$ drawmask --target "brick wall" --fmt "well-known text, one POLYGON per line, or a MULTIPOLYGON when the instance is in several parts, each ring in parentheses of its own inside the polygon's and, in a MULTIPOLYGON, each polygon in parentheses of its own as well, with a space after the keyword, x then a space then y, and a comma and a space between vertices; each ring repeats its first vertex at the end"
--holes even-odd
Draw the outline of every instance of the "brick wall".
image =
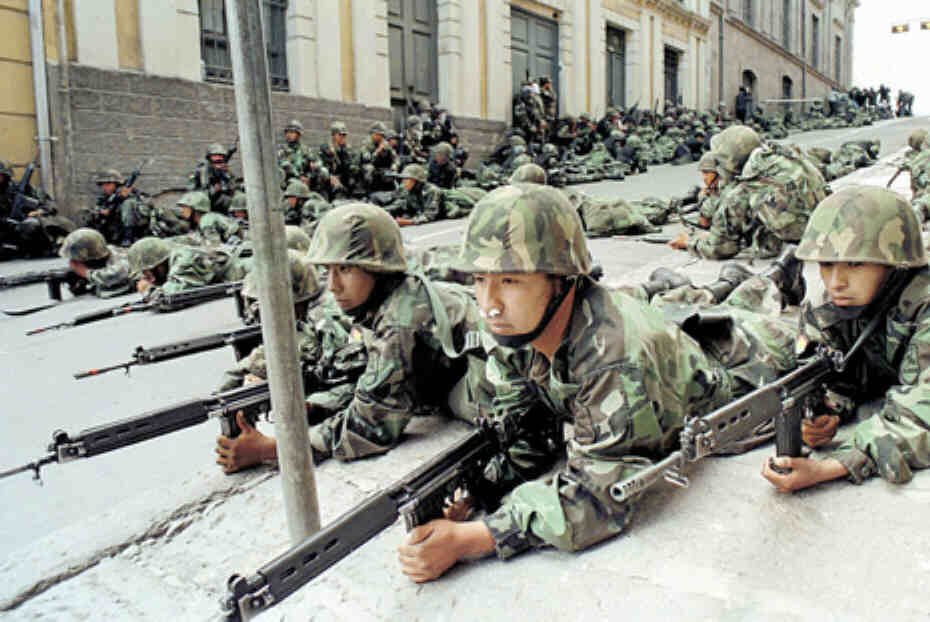
MULTIPOLYGON (((203 157, 207 146, 216 141, 231 147, 237 134, 234 88, 228 86, 71 65, 71 110, 73 129, 70 189, 57 199, 62 212, 72 216, 84 205, 92 203, 96 194, 95 177, 100 170, 117 167, 124 175, 153 156, 136 185, 142 190, 151 193, 185 184, 188 174, 203 157)), ((390 109, 276 93, 272 93, 273 122, 277 130, 292 118, 300 120, 305 127, 304 142, 315 148, 329 138, 329 124, 336 119, 346 122, 351 145, 360 145, 373 121, 391 123, 392 113, 390 109)), ((491 151, 506 129, 503 123, 457 117, 461 140, 472 153, 468 165, 471 169, 491 151)), ((56 89, 49 89, 53 96, 53 135, 63 137, 63 115, 56 89)), ((55 151, 56 176, 67 179, 63 149, 64 141, 59 139, 55 151)), ((241 174, 240 153, 229 166, 234 173, 241 174)), ((59 84, 57 70, 52 66, 49 81, 51 85, 59 84)))

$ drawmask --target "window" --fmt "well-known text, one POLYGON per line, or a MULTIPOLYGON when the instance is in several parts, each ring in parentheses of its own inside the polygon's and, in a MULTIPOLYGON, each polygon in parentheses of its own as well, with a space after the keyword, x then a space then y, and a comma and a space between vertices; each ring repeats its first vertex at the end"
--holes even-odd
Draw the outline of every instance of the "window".
POLYGON ((842 56, 842 39, 838 36, 835 37, 834 56, 834 77, 837 82, 841 82, 842 56))
POLYGON ((820 52, 819 48, 820 38, 820 21, 818 16, 812 14, 811 19, 811 35, 812 39, 811 46, 811 64, 815 69, 819 68, 820 60, 820 52))
POLYGON ((743 0, 743 20, 747 25, 752 26, 754 25, 754 0, 743 0))
POLYGON ((625 54, 626 48, 625 31, 607 26, 606 31, 606 49, 607 91, 607 105, 625 107, 626 102, 625 97, 625 54))
POLYGON ((783 27, 782 34, 782 45, 786 50, 790 51, 791 47, 791 17, 792 13, 791 8, 791 0, 783 0, 783 13, 782 18, 783 22, 782 27, 783 27))
POLYGON ((681 103, 681 97, 678 86, 678 77, 680 53, 676 50, 669 47, 664 47, 664 71, 665 93, 665 99, 676 104, 681 103))
MULTIPOLYGON (((204 78, 206 81, 232 83, 232 69, 224 0, 199 0, 201 37, 201 53, 205 73, 204 78)), ((265 41, 268 57, 268 65, 271 88, 275 90, 288 90, 286 55, 286 19, 287 0, 263 0, 263 20, 265 31, 265 41)))

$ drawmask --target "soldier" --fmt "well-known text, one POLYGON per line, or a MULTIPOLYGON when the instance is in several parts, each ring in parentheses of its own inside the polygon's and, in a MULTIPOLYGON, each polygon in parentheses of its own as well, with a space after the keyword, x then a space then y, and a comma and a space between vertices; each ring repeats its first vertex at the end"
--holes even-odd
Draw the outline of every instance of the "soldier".
POLYGON ((100 191, 96 204, 96 208, 85 218, 87 225, 101 232, 109 243, 129 247, 137 238, 147 233, 150 212, 135 189, 124 185, 124 180, 120 172, 114 169, 110 169, 98 176, 96 183, 100 191))
POLYGON ((199 235, 195 237, 188 237, 185 242, 199 245, 203 243, 216 245, 221 244, 236 244, 241 242, 243 237, 240 233, 240 227, 236 219, 210 211, 210 201, 205 192, 199 191, 185 193, 176 203, 178 218, 190 222, 190 229, 199 235))
MULTIPOLYGON (((408 274, 400 230, 385 210, 369 204, 352 203, 335 208, 324 216, 315 232, 308 257, 311 264, 326 267, 327 286, 348 322, 349 341, 362 345, 366 368, 359 377, 347 405, 334 412, 310 412, 314 419, 326 418, 309 429, 315 462, 330 457, 349 460, 386 452, 402 440, 404 429, 413 416, 447 413, 470 422, 488 409, 483 354, 478 347, 478 313, 473 299, 462 289, 408 274), (453 344, 466 344, 462 351, 453 344)), ((275 440, 246 427, 243 434, 226 444, 223 466, 230 472, 276 456, 275 440)), ((325 335, 315 333, 317 306, 310 311, 303 347, 326 353, 325 335)))
POLYGON ((385 209, 403 224, 420 224, 437 220, 444 216, 444 201, 442 191, 436 186, 428 181, 426 168, 417 164, 411 164, 406 166, 399 176, 401 183, 403 195, 385 209))
POLYGON ((302 143, 301 138, 303 131, 303 125, 298 120, 291 120, 284 128, 283 132, 285 141, 279 148, 277 153, 278 165, 284 173, 284 184, 296 177, 301 178, 306 184, 310 177, 311 163, 317 159, 310 148, 302 143))
POLYGON ((344 198, 352 196, 354 190, 358 168, 356 158, 352 153, 347 141, 347 130, 345 124, 340 121, 335 121, 330 125, 331 137, 330 141, 320 147, 320 157, 330 176, 331 198, 344 198))
POLYGON ((571 115, 566 115, 560 120, 558 129, 554 138, 554 142, 559 148, 562 153, 571 150, 575 141, 578 136, 577 123, 575 118, 571 115))
POLYGON ((453 149, 453 154, 452 158, 455 165, 461 173, 469 156, 469 152, 459 142, 459 136, 457 130, 454 130, 449 133, 449 143, 453 149))
POLYGON ((720 200, 720 181, 718 171, 720 165, 716 155, 712 152, 708 152, 702 155, 698 163, 698 170, 702 177, 703 184, 698 197, 698 225, 704 229, 709 229, 720 200))
POLYGON ((427 164, 429 156, 427 150, 423 145, 422 140, 423 134, 421 118, 415 115, 410 115, 407 120, 407 127, 405 139, 405 145, 408 152, 406 163, 427 164))
POLYGON ((237 148, 227 151, 223 145, 218 143, 214 143, 208 146, 205 156, 205 160, 189 175, 188 190, 200 190, 206 192, 209 199, 212 211, 226 214, 233 196, 239 188, 240 184, 230 175, 228 168, 228 160, 237 148))
POLYGON ((596 133, 594 124, 589 113, 584 112, 579 115, 576 131, 576 136, 572 144, 572 151, 578 155, 585 155, 590 152, 596 139, 596 133))
POLYGON ((60 256, 68 260, 70 268, 80 279, 70 286, 72 294, 80 295, 88 292, 102 298, 108 298, 129 293, 132 289, 133 283, 130 278, 129 262, 124 254, 108 247, 104 238, 98 231, 88 228, 79 228, 72 232, 65 238, 60 251, 60 256))
POLYGON ((469 510, 467 501, 457 500, 446 514, 457 520, 438 519, 412 530, 398 548, 401 570, 415 582, 434 580, 461 559, 495 553, 504 560, 529 549, 550 546, 569 551, 585 549, 624 530, 632 518, 635 502, 616 502, 609 493, 610 486, 673 451, 686 418, 711 411, 794 367, 792 328, 735 306, 720 307, 738 328, 711 338, 704 328, 694 329, 695 338, 665 319, 660 311, 622 294, 611 292, 589 279, 590 258, 579 218, 557 189, 523 184, 496 189, 477 205, 470 218, 457 268, 475 276, 478 305, 484 317, 488 351, 487 374, 496 388, 493 421, 512 431, 513 443, 485 466, 481 492, 492 505, 482 520, 461 522, 469 510), (573 424, 573 437, 567 443, 561 435, 566 421, 573 424), (495 510, 494 496, 510 493, 495 510))
POLYGON ((290 225, 298 225, 301 223, 303 206, 312 195, 306 185, 298 179, 294 179, 289 184, 284 194, 282 207, 285 215, 285 222, 290 225))
POLYGON ((360 148, 359 157, 361 168, 362 182, 367 194, 383 191, 391 191, 395 188, 391 173, 397 172, 399 164, 399 157, 385 138, 388 132, 383 122, 374 122, 370 128, 370 135, 360 148))
POLYGON ((822 459, 778 457, 764 463, 762 473, 780 492, 790 492, 842 477, 858 484, 876 473, 891 483, 906 483, 912 478, 912 470, 930 467, 930 382, 930 270, 919 227, 907 202, 899 195, 883 188, 854 186, 846 188, 823 201, 813 213, 797 251, 798 258, 818 263, 826 292, 825 305, 806 304, 801 315, 802 344, 819 343, 844 354, 861 338, 863 343, 838 381, 829 383, 822 408, 812 420, 802 423, 802 438, 810 447, 823 447, 822 459), (854 429, 833 442, 839 423, 856 422, 854 429), (778 473, 775 467, 789 472, 778 473))
POLYGON ((712 150, 718 161, 718 182, 721 186, 720 200, 708 232, 691 238, 687 233, 681 233, 668 243, 671 247, 684 250, 703 258, 722 259, 731 257, 748 246, 758 257, 773 257, 780 253, 785 242, 799 241, 810 213, 826 193, 826 184, 816 168, 801 155, 777 144, 763 145, 757 133, 746 126, 732 126, 712 139, 712 150))
POLYGON ((615 107, 608 107, 603 118, 598 121, 597 128, 597 134, 600 140, 605 140, 610 137, 612 131, 619 129, 619 121, 620 117, 619 112, 615 107))
POLYGON ((9 258, 22 255, 29 257, 41 257, 53 255, 62 238, 75 229, 75 225, 68 219, 57 215, 57 209, 43 192, 37 192, 29 183, 25 186, 21 203, 18 210, 14 212, 18 191, 18 184, 13 182, 13 169, 5 162, 0 159, 0 259, 9 258))
POLYGON ((441 142, 433 148, 432 156, 429 163, 428 174, 428 182, 444 189, 450 189, 455 186, 460 174, 459 170, 453 161, 454 150, 450 144, 445 142, 441 142))
POLYGON ((177 244, 159 238, 147 237, 134 243, 129 252, 130 273, 132 278, 137 279, 136 288, 138 292, 145 295, 146 299, 156 301, 163 294, 170 294, 211 284, 241 280, 247 272, 247 264, 227 248, 200 248, 177 244))
POLYGON ((550 128, 553 128, 557 118, 557 96, 554 90, 549 76, 539 76, 540 96, 542 99, 545 112, 545 117, 550 128))

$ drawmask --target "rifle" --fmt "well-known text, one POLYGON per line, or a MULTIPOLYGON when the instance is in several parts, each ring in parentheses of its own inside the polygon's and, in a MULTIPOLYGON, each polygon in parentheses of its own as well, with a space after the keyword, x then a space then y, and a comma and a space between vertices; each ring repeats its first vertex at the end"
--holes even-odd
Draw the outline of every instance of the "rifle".
POLYGON ((906 163, 905 165, 899 166, 897 170, 893 176, 889 180, 886 185, 886 188, 890 188, 893 183, 902 172, 911 170, 910 168, 906 163))
POLYGON ((124 369, 128 375, 131 367, 137 365, 146 365, 174 359, 231 345, 236 349, 237 353, 248 351, 262 342, 261 325, 255 325, 228 331, 169 343, 149 348, 138 346, 129 361, 111 366, 86 370, 74 374, 75 380, 103 374, 118 369, 124 369))
POLYGON ((226 152, 225 157, 225 162, 228 164, 231 159, 236 153, 238 151, 239 143, 239 136, 237 136, 232 148, 226 152))
POLYGON ((82 458, 87 458, 132 445, 153 438, 202 423, 211 418, 219 418, 222 435, 232 438, 238 436, 241 431, 236 422, 236 413, 242 411, 249 422, 254 425, 262 415, 266 416, 271 408, 270 389, 265 381, 212 395, 188 400, 128 418, 104 424, 83 430, 73 437, 63 430, 55 431, 47 448, 48 454, 33 462, 0 473, 0 479, 25 471, 33 471, 33 478, 41 483, 40 472, 41 467, 52 462, 63 463, 82 458))
POLYGON ((96 211, 98 212, 102 209, 107 209, 121 197, 121 192, 119 191, 123 188, 133 189, 134 185, 143 171, 141 170, 147 166, 156 158, 152 157, 146 160, 131 172, 129 176, 124 181, 120 188, 107 197, 102 206, 98 206, 96 211))
MULTIPOLYGON (((625 502, 664 479, 679 486, 687 487, 690 481, 681 473, 686 465, 719 452, 731 444, 744 439, 756 429, 774 418, 776 431, 797 428, 797 439, 800 439, 800 419, 813 408, 814 393, 843 370, 857 346, 853 347, 847 355, 821 347, 815 356, 795 370, 704 416, 693 416, 686 422, 680 436, 680 448, 656 464, 612 485, 609 494, 618 503, 625 502)), ((800 443, 788 443, 786 436, 782 433, 782 441, 775 446, 779 456, 786 451, 800 451, 800 443)))
POLYGON ((37 165, 40 155, 38 151, 34 158, 27 166, 20 181, 17 185, 14 191, 15 195, 11 209, 10 218, 18 222, 26 218, 23 207, 25 203, 34 201, 27 194, 31 178, 37 165))
POLYGON ((47 284, 50 298, 61 301, 61 283, 67 281, 70 287, 72 283, 76 283, 81 279, 69 268, 65 267, 41 271, 35 271, 23 273, 6 277, 0 276, 0 290, 17 287, 25 285, 43 282, 47 284))
POLYGON ((74 327, 98 321, 139 311, 156 310, 168 312, 178 310, 204 302, 232 295, 242 287, 242 281, 224 283, 196 288, 172 294, 164 294, 158 300, 152 301, 143 300, 136 302, 128 302, 117 306, 94 311, 80 315, 69 321, 27 331, 26 336, 38 334, 51 330, 74 327))

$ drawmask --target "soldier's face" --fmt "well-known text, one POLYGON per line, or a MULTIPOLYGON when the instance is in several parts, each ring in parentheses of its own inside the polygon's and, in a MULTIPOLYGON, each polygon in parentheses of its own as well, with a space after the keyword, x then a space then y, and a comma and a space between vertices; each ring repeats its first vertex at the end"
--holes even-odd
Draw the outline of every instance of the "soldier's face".
POLYGON ((298 201, 298 197, 294 196, 289 196, 287 197, 286 198, 288 203, 291 208, 295 208, 297 205, 298 201))
POLYGON ((180 205, 182 206, 178 206, 178 213, 180 217, 185 220, 191 220, 193 213, 193 209, 189 206, 180 205))
POLYGON ((373 274, 355 266, 336 264, 326 266, 327 285, 329 290, 333 295, 340 308, 344 311, 349 311, 365 303, 371 294, 376 284, 376 278, 373 274))
POLYGON ((877 294, 892 268, 881 264, 869 263, 819 262, 820 273, 826 291, 833 303, 840 307, 861 306, 869 304, 877 294))
POLYGON ((416 183, 416 180, 409 178, 402 178, 401 183, 403 188, 406 192, 410 192, 414 187, 416 183))
POLYGON ((492 333, 505 336, 520 335, 533 331, 539 324, 551 297, 556 293, 556 281, 547 275, 540 273, 475 274, 475 291, 479 308, 485 318, 485 324, 492 333))
POLYGON ((285 140, 290 143, 297 142, 300 138, 300 133, 296 131, 292 130, 288 130, 284 132, 285 140))
POLYGON ((226 169, 226 163, 224 155, 215 154, 210 156, 210 162, 213 167, 219 169, 226 169))
POLYGON ((347 138, 347 134, 338 132, 333 135, 334 143, 338 146, 345 146, 347 138))
POLYGON ((383 139, 383 134, 379 133, 376 132, 371 134, 372 143, 379 146, 383 139))
POLYGON ((100 183, 100 188, 104 195, 109 196, 115 192, 116 188, 116 184, 113 182, 106 182, 101 184, 100 183))
POLYGON ((703 171, 702 174, 705 187, 709 188, 713 188, 716 186, 717 178, 718 178, 717 173, 710 171, 703 171))

